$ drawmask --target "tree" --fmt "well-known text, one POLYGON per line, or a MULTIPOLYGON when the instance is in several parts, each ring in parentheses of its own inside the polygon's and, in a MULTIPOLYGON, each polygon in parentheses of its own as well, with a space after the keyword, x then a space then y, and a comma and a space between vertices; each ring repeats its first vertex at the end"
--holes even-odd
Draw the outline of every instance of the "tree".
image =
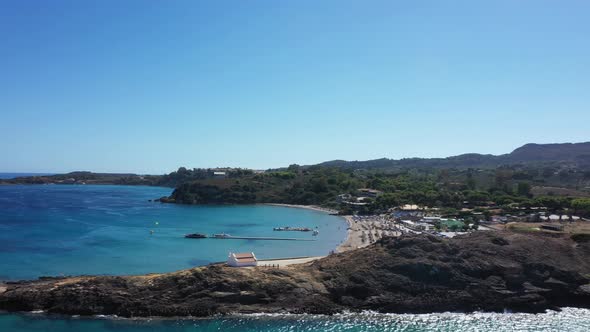
POLYGON ((574 199, 571 203, 572 208, 574 208, 578 213, 582 213, 586 215, 590 214, 590 198, 581 198, 577 199, 574 199))
POLYGON ((469 173, 466 183, 467 187, 471 190, 475 190, 476 186, 476 183, 471 173, 469 173))
POLYGON ((531 193, 531 187, 529 183, 525 182, 519 182, 517 186, 517 194, 520 196, 530 197, 531 193))

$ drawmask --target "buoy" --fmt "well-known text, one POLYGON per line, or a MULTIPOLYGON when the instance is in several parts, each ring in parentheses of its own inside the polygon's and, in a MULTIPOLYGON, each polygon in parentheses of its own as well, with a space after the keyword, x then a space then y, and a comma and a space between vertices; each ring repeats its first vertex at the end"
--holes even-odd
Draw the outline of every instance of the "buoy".
POLYGON ((150 230, 150 231, 151 236, 154 232, 154 230, 150 230))

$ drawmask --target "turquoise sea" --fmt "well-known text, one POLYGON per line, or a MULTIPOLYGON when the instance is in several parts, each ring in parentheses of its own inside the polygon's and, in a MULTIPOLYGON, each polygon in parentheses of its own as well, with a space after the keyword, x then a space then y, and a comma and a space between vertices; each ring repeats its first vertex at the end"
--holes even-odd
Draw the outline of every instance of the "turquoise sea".
POLYGON ((346 237, 346 223, 342 218, 310 210, 260 205, 244 206, 186 206, 147 201, 172 193, 170 188, 132 186, 66 185, 20 185, 16 186, 0 186, 0 280, 30 279, 42 276, 94 274, 113 274, 118 275, 173 271, 225 260, 229 251, 253 251, 260 258, 326 255, 346 237), (238 236, 280 236, 316 240, 312 241, 268 241, 201 239, 184 239, 184 234, 195 232, 212 234, 222 232, 238 236), (310 232, 274 232, 273 227, 285 225, 318 228, 319 236, 312 236, 310 232))
MULTIPOLYGON (((50 275, 109 274, 121 275, 171 271, 225 260, 228 251, 253 251, 262 258, 319 255, 326 254, 340 243, 346 235, 346 225, 341 218, 310 210, 268 206, 185 206, 155 203, 147 200, 170 194, 171 188, 122 186, 102 186, 32 185, 28 186, 0 186, 0 280, 30 279, 50 275), (284 226, 318 227, 320 234, 314 242, 195 239, 184 239, 183 234, 191 232, 216 233, 251 236, 276 236, 271 227, 284 226)), ((450 313, 423 315, 342 314, 331 317, 307 315, 255 315, 193 320, 189 319, 169 320, 130 320, 111 318, 79 318, 27 313, 19 314, 0 314, 0 331, 124 331, 393 331, 590 331, 590 310, 567 308, 560 312, 551 311, 540 315, 479 313, 473 314, 450 313)), ((309 233, 289 232, 289 237, 314 238, 309 233)))

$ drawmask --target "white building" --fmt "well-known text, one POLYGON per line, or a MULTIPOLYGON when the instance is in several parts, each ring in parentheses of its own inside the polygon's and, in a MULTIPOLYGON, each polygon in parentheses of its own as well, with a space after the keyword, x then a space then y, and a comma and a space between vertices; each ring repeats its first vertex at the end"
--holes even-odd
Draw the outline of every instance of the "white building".
POLYGON ((422 222, 433 224, 441 221, 442 218, 441 217, 437 217, 425 216, 427 217, 423 217, 421 221, 422 222))
POLYGON ((234 253, 230 252, 228 256, 227 264, 230 266, 236 267, 257 266, 257 259, 253 252, 247 253, 234 253))
POLYGON ((360 188, 362 189, 358 189, 359 194, 365 196, 374 198, 380 195, 382 192, 378 190, 367 188, 360 188))

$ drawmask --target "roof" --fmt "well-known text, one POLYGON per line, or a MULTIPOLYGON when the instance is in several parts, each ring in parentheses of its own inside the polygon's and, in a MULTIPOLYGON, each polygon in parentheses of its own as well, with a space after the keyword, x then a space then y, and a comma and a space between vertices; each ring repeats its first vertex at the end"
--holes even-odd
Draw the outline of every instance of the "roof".
POLYGON ((255 262, 258 261, 254 258, 240 258, 236 257, 236 260, 240 262, 255 262))
POLYGON ((234 255, 237 259, 254 258, 254 257, 253 253, 234 253, 234 255))
POLYGON ((361 188, 357 190, 367 192, 377 193, 380 193, 381 191, 375 189, 365 188, 361 188))
POLYGON ((417 210, 419 209, 418 205, 414 205, 406 204, 401 207, 402 210, 417 210))

